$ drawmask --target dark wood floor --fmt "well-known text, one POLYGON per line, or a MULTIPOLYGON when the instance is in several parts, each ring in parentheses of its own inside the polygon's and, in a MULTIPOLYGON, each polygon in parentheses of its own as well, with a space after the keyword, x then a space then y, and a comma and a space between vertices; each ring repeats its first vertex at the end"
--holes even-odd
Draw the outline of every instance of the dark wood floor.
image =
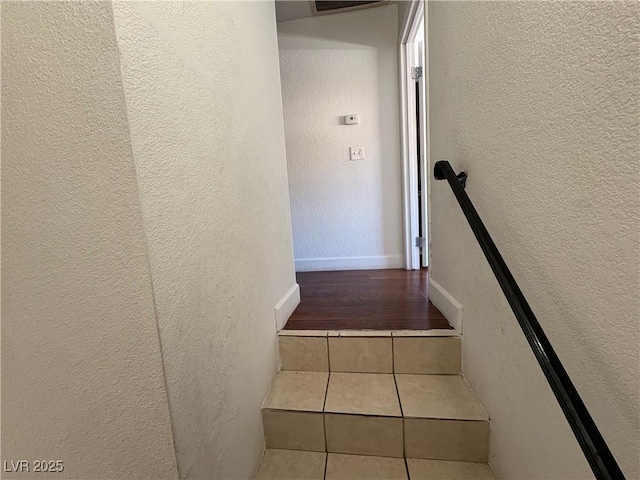
POLYGON ((290 318, 284 328, 291 330, 346 330, 369 329, 382 330, 399 329, 422 330, 451 328, 444 316, 428 299, 428 279, 426 270, 412 271, 394 269, 388 270, 344 271, 328 272, 297 272, 297 280, 301 290, 301 302, 290 318))

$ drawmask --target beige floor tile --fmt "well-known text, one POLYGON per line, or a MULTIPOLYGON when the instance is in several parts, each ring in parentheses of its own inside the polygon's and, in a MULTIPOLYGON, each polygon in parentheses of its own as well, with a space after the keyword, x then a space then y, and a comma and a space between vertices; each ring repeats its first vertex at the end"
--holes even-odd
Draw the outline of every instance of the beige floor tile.
POLYGON ((398 458, 337 454, 328 454, 325 480, 408 480, 406 466, 403 458, 398 458))
POLYGON ((488 459, 489 435, 489 421, 448 420, 404 418, 405 447, 406 457, 415 458, 487 463, 488 459))
POLYGON ((422 338, 404 337, 393 337, 394 357, 394 372, 410 374, 459 374, 461 370, 461 337, 426 337, 422 338))
POLYGON ((265 438, 267 448, 299 450, 316 451, 325 452, 326 448, 323 417, 322 413, 297 412, 277 410, 263 410, 262 414, 265 438))
POLYGON ((464 462, 433 460, 408 458, 407 461, 411 480, 496 480, 495 475, 487 464, 481 463, 464 462))
POLYGON ((259 465, 255 476, 255 480, 323 480, 325 471, 326 453, 322 452, 314 452, 290 450, 269 449, 265 453, 259 465))
POLYGON ((383 338, 379 337, 375 338, 345 337, 329 337, 329 350, 330 370, 334 372, 393 373, 392 340, 390 336, 383 338))
POLYGON ((321 337, 281 336, 279 342, 280 357, 282 362, 282 370, 309 371, 329 371, 327 337, 321 337))
POLYGON ((276 377, 263 404, 263 408, 270 409, 318 412, 322 412, 324 403, 329 372, 314 372, 280 371, 276 377))
POLYGON ((403 452, 402 419, 394 417, 383 417, 352 415, 334 414, 325 413, 325 423, 327 442, 327 448, 328 452, 403 458, 403 452))
POLYGON ((350 413, 368 415, 401 416, 401 412, 394 379, 392 374, 337 373, 332 372, 329 379, 329 383, 324 411, 334 413, 350 413))
POLYGON ((405 417, 475 420, 488 420, 488 416, 477 398, 461 376, 455 375, 408 375, 396 374, 396 381, 403 413, 405 417))

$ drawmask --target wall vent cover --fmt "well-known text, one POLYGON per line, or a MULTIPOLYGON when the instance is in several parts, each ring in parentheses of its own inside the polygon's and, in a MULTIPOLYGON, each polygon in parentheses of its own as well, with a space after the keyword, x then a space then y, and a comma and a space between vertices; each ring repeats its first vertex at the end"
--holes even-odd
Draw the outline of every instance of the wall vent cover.
POLYGON ((311 0, 311 5, 312 11, 314 15, 320 15, 360 9, 372 7, 386 4, 389 0, 332 0, 334 1, 326 0, 311 0))

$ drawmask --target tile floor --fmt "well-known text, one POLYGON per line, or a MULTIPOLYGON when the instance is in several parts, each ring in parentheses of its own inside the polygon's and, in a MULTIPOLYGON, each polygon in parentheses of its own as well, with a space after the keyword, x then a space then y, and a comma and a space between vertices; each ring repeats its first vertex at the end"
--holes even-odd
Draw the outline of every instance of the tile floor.
POLYGON ((326 413, 324 416, 326 433, 327 451, 331 453, 340 453, 403 458, 403 420, 399 417, 392 417, 326 413))
POLYGON ((428 375, 316 372, 283 371, 279 372, 262 406, 265 410, 284 410, 414 418, 423 418, 472 421, 488 421, 488 415, 461 375, 428 375))
POLYGON ((263 404, 263 408, 268 409, 305 411, 314 412, 322 412, 324 407, 327 385, 329 376, 328 372, 285 371, 283 369, 276 377, 268 394, 263 404))
POLYGON ((488 466, 489 418, 481 404, 460 374, 461 340, 455 331, 338 331, 328 330, 290 331, 282 330, 279 339, 282 366, 262 406, 263 422, 267 449, 255 478, 266 480, 294 478, 299 479, 495 479, 488 466))
POLYGON ((270 449, 265 452, 255 476, 255 480, 406 480, 495 480, 495 476, 488 465, 480 463, 397 458, 299 451, 270 449))
POLYGON ((397 374, 395 378, 405 418, 430 418, 476 420, 488 420, 488 416, 479 401, 461 376, 455 375, 417 375, 397 374))
MULTIPOLYGON (((331 353, 329 357, 330 361, 330 370, 338 372, 385 373, 393 373, 392 344, 392 337, 385 337, 361 338, 353 337, 328 337, 328 348, 331 353)), ((289 340, 294 337, 286 337, 289 340)))
POLYGON ((280 371, 263 405, 267 448, 287 448, 390 457, 410 457, 483 462, 487 461, 488 449, 489 418, 479 401, 460 375, 432 375, 280 371))
POLYGON ((404 429, 405 451, 406 457, 415 458, 447 460, 471 462, 487 462, 489 450, 489 421, 479 421, 421 418, 404 418, 404 429))
POLYGON ((434 331, 425 336, 415 332, 411 335, 405 331, 354 332, 336 331, 318 331, 296 334, 283 330, 279 335, 280 354, 282 361, 282 370, 375 373, 438 374, 459 374, 461 369, 461 339, 455 331, 448 331, 440 336, 434 331))
POLYGON ((331 413, 348 413, 365 415, 402 417, 393 374, 364 374, 342 373, 332 373, 328 385, 324 411, 331 413))

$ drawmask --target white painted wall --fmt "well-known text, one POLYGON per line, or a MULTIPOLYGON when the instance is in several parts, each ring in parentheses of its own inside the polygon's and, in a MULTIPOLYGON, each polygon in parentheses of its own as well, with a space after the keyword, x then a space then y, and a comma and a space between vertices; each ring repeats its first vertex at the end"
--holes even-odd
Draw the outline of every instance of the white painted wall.
POLYGON ((2 460, 61 459, 66 467, 60 478, 251 478, 264 446, 259 407, 277 368, 276 317, 282 322, 297 302, 290 221, 274 8, 269 2, 117 3, 19 2, 2 4, 2 241, 2 415, 2 460))
POLYGON ((63 460, 64 472, 52 474, 2 474, 3 478, 177 478, 177 473, 147 257, 118 60, 111 7, 108 3, 38 2, 2 2, 2 460, 63 460))
MULTIPOLYGON (((468 171, 467 191, 628 478, 640 477, 639 346, 639 187, 638 92, 640 10, 638 3, 490 2, 428 2, 431 160, 450 159, 455 169, 468 171)), ((589 478, 590 470, 447 184, 431 181, 432 256, 431 267, 433 278, 464 306, 463 362, 465 375, 491 415, 491 463, 499 478, 589 478)))
POLYGON ((400 0, 397 2, 398 14, 398 33, 400 34, 403 28, 407 22, 409 16, 411 4, 413 3, 413 0, 400 0))
POLYGON ((402 255, 401 162, 400 158, 397 56, 397 4, 386 6, 278 23, 278 34, 291 209, 296 266, 297 270, 402 267, 402 255), (366 160, 349 161, 350 146, 365 146, 366 160), (342 125, 341 117, 356 112, 360 117, 359 125, 350 126, 342 125))
POLYGON ((260 405, 277 368, 276 333, 274 307, 295 284, 274 6, 271 2, 115 2, 115 16, 135 162, 139 181, 144 225, 149 242, 151 271, 166 372, 180 476, 191 478, 250 478, 264 448, 260 405))

